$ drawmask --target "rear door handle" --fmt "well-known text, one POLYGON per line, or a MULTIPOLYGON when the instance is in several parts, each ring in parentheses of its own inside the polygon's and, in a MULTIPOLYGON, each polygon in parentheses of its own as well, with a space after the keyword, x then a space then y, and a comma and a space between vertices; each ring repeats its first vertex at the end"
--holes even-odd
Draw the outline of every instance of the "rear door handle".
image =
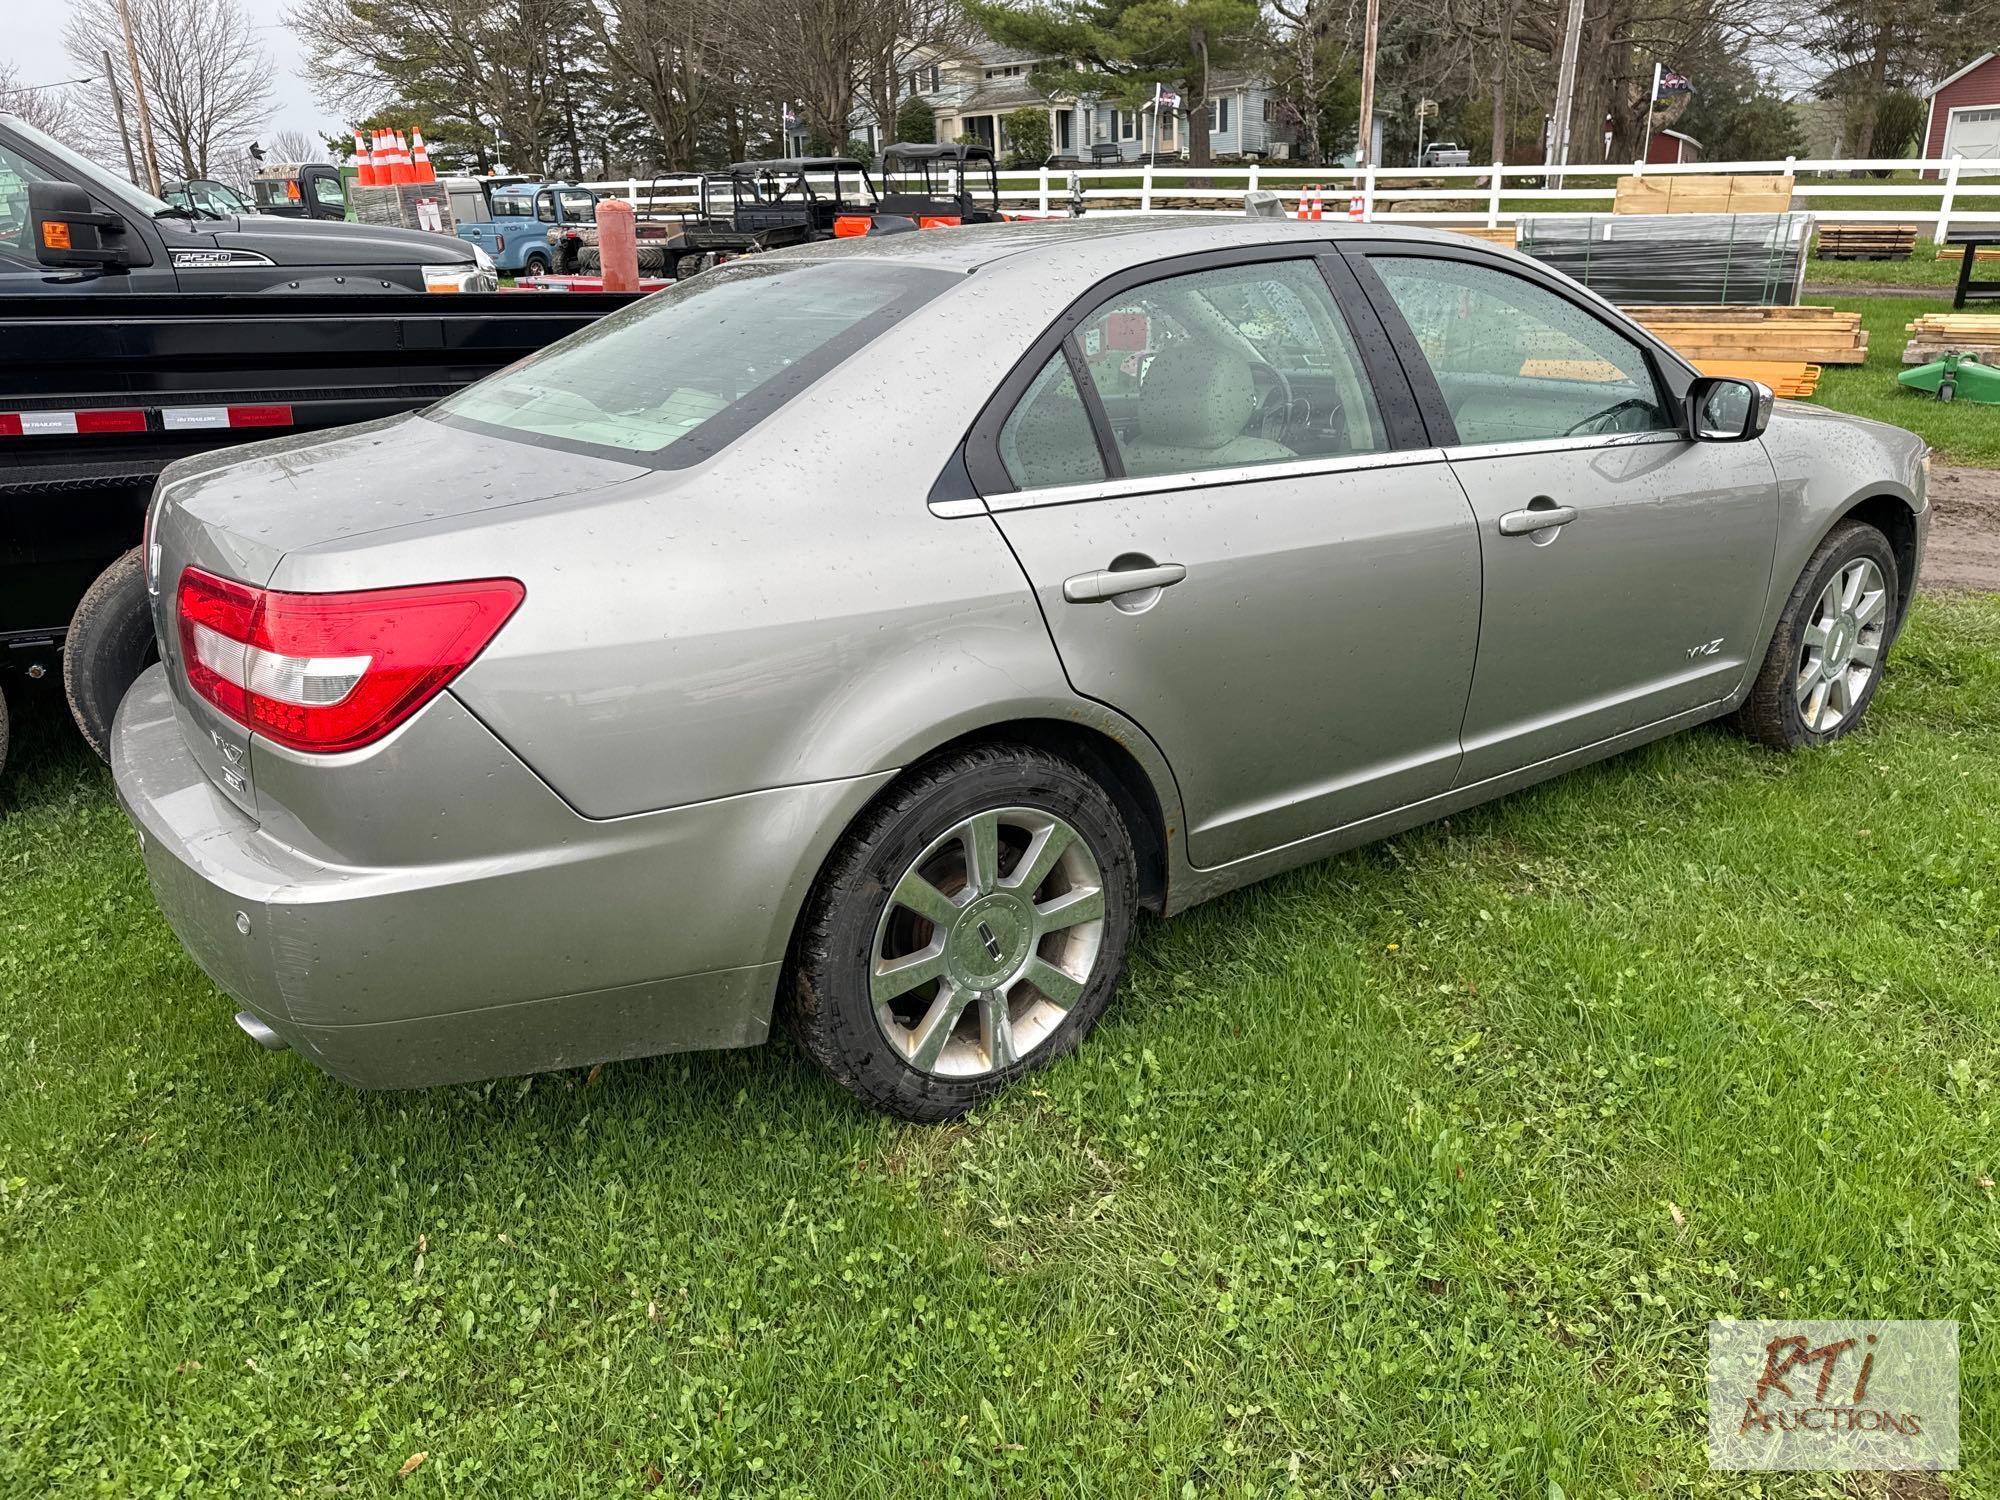
POLYGON ((1548 506, 1520 510, 1503 514, 1498 520, 1498 528, 1501 534, 1509 536, 1526 535, 1571 523, 1578 518, 1577 508, 1570 506, 1548 506))
POLYGON ((1188 572, 1183 564, 1167 563, 1150 566, 1118 570, 1101 570, 1072 576, 1063 582, 1063 598, 1070 603, 1108 602, 1125 595, 1168 587, 1183 580, 1188 572))

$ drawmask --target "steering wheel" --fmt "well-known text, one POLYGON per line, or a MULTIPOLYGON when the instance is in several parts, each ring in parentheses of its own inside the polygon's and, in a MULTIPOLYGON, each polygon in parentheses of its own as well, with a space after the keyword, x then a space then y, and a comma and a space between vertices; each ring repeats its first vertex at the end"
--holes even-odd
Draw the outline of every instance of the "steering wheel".
POLYGON ((1262 386, 1256 410, 1256 428, 1258 435, 1270 441, 1281 442, 1290 427, 1295 398, 1289 379, 1282 370, 1267 361, 1256 360, 1251 362, 1252 379, 1262 386))
POLYGON ((1565 431, 1565 436, 1592 433, 1613 433, 1623 431, 1641 431, 1646 429, 1625 426, 1617 420, 1626 412, 1643 412, 1650 416, 1655 413, 1655 404, 1646 398, 1635 397, 1622 400, 1612 406, 1584 417, 1565 431))

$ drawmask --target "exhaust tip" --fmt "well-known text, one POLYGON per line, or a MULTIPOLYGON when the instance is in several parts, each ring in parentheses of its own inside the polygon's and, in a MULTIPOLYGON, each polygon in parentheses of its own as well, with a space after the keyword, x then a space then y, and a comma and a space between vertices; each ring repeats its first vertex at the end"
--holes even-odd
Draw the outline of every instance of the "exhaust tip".
POLYGON ((263 1048, 273 1051, 289 1050, 289 1043, 263 1021, 252 1013, 246 1010, 237 1013, 234 1018, 236 1024, 245 1034, 263 1048))

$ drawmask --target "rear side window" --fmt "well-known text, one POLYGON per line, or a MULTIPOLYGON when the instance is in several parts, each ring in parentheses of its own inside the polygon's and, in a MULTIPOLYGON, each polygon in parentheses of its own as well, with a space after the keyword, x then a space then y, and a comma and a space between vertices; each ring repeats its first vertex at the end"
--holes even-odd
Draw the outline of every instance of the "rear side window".
POLYGON ((1642 349, 1562 296, 1509 272, 1455 260, 1386 256, 1369 259, 1420 348, 1450 408, 1461 443, 1474 444, 1675 430, 1642 349))
POLYGON ((1001 429, 998 442, 1002 463, 1010 477, 1023 490, 1099 481, 1107 475, 1089 416, 1065 356, 1060 349, 1034 380, 1001 429))
POLYGON ((430 413, 440 420, 550 445, 679 468, 713 455, 887 329, 958 281, 951 273, 862 261, 778 262, 755 258, 722 266, 654 294, 441 402, 430 413))

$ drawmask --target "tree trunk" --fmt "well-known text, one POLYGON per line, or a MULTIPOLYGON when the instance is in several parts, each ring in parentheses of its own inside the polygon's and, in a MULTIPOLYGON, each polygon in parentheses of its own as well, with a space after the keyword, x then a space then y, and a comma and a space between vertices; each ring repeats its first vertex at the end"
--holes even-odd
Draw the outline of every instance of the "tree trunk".
POLYGON ((1490 72, 1492 96, 1492 160, 1505 163, 1509 129, 1507 106, 1507 68, 1512 52, 1514 30, 1521 0, 1502 0, 1497 41, 1494 50, 1490 72))

